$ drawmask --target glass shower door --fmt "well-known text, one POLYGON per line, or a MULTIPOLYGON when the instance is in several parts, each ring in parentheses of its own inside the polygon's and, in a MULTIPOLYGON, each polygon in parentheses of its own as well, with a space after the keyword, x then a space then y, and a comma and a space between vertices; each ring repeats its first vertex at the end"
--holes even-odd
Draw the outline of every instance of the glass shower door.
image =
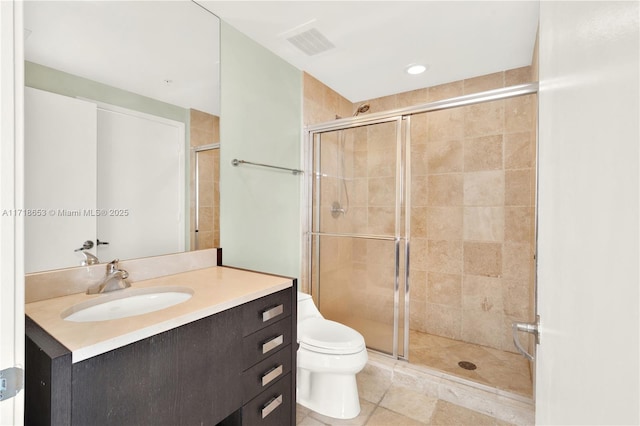
POLYGON ((370 349, 397 356, 403 356, 399 343, 398 321, 402 314, 401 291, 404 287, 404 263, 402 245, 402 172, 401 117, 396 117, 380 123, 350 127, 313 134, 312 144, 313 160, 312 209, 310 241, 311 265, 311 284, 314 300, 325 318, 348 325, 361 333, 370 349))

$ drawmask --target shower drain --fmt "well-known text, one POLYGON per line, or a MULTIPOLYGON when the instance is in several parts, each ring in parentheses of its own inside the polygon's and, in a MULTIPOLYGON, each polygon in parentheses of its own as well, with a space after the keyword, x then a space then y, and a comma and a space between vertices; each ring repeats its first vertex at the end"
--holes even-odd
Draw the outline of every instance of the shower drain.
POLYGON ((474 370, 478 367, 473 363, 468 361, 461 361, 457 364, 462 368, 468 370, 474 370))

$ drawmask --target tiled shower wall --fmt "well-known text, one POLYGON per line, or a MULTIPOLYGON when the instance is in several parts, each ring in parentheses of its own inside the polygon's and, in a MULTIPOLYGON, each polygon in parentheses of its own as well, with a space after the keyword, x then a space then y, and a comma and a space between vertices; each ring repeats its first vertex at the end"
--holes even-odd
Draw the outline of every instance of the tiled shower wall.
MULTIPOLYGON (((511 322, 530 320, 530 289, 533 285, 535 202, 535 94, 414 116, 411 122, 412 177, 411 218, 411 308, 410 325, 412 329, 510 351, 515 351, 511 338, 511 322)), ((432 88, 427 91, 427 102, 531 81, 529 67, 432 88)))
MULTIPOLYGON (((220 247, 219 206, 219 166, 220 158, 219 149, 201 151, 198 155, 199 183, 199 218, 198 249, 220 247)), ((220 142, 219 117, 201 111, 190 109, 190 144, 192 148, 220 142)), ((196 155, 191 149, 190 158, 191 183, 190 188, 190 220, 191 250, 195 249, 195 213, 196 209, 195 200, 195 168, 196 155)))
MULTIPOLYGON (((352 299, 349 295, 349 278, 352 267, 351 253, 353 252, 352 241, 348 239, 325 238, 322 241, 320 252, 323 282, 328 284, 322 291, 323 297, 322 306, 326 308, 325 315, 334 316, 348 307, 352 299)), ((303 81, 304 89, 304 125, 330 121, 340 117, 349 117, 352 113, 352 103, 310 75, 305 73, 303 81)), ((344 231, 343 220, 334 220, 330 214, 331 203, 335 200, 339 190, 338 167, 337 161, 327 161, 322 172, 328 175, 327 179, 322 179, 322 186, 321 207, 323 212, 322 219, 322 230, 326 232, 344 231)), ((336 159, 338 154, 338 144, 345 140, 341 134, 333 133, 323 138, 321 158, 329 158, 336 159)), ((311 288, 307 278, 304 273, 301 282, 301 289, 308 292, 311 288)), ((313 263, 313 276, 317 273, 318 264, 313 263)), ((314 294, 317 303, 318 294, 314 294)))
MULTIPOLYGON (((411 176, 411 308, 410 325, 412 329, 510 351, 514 350, 511 340, 511 321, 531 320, 533 291, 536 111, 535 95, 411 116, 412 171, 411 176)), ((323 179, 321 203, 323 232, 393 233, 395 183, 393 173, 395 133, 391 124, 344 131, 342 158, 336 152, 340 136, 336 133, 323 137, 323 159, 339 158, 345 162, 348 191, 352 204, 348 214, 332 220, 329 209, 338 192, 339 179, 323 179)), ((336 316, 348 314, 385 322, 391 321, 393 301, 388 282, 393 276, 393 246, 387 242, 365 240, 335 239, 321 244, 322 310, 336 316), (353 312, 357 306, 362 306, 362 312, 353 312)), ((371 105, 370 112, 378 112, 533 81, 531 66, 367 101, 371 105)), ((329 89, 310 76, 305 77, 305 119, 315 123, 350 115, 356 105, 337 111, 335 102, 318 106, 318 99, 334 98, 329 89)), ((322 171, 330 175, 339 166, 335 163, 322 171)))

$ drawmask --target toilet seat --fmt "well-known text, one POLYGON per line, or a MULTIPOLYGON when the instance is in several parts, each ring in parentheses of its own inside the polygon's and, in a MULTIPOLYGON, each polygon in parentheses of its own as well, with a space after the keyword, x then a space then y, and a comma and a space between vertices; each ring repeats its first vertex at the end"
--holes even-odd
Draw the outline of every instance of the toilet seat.
POLYGON ((344 355, 353 354, 363 351, 366 348, 364 339, 362 335, 351 328, 339 323, 321 318, 309 318, 298 325, 298 340, 301 347, 314 352, 330 354, 340 354, 344 355))

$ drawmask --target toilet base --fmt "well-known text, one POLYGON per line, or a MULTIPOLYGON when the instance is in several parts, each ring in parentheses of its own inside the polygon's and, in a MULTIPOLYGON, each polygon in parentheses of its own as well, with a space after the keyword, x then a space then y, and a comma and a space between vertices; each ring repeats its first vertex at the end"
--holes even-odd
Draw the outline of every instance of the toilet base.
POLYGON ((356 381, 355 374, 350 374, 314 373, 308 370, 298 368, 297 388, 297 403, 320 414, 330 417, 340 419, 351 419, 357 417, 360 412, 360 408, 357 385, 356 381))

